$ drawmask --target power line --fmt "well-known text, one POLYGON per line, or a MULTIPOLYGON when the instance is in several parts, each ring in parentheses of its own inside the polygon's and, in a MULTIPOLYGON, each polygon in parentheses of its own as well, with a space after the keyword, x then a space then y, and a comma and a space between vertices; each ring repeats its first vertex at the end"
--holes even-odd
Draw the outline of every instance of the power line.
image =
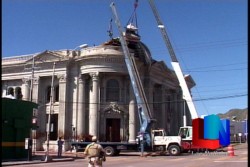
MULTIPOLYGON (((243 46, 247 45, 247 40, 243 40, 239 41, 235 40, 230 40, 226 41, 220 41, 204 42, 192 44, 190 46, 190 44, 183 47, 174 47, 177 53, 178 52, 184 52, 196 50, 202 49, 206 49, 208 48, 210 49, 219 48, 217 47, 221 48, 230 47, 243 46)), ((165 53, 165 48, 160 46, 161 47, 155 47, 151 48, 151 52, 158 53, 165 53)), ((176 46, 175 44, 174 46, 176 46)))
POLYGON ((211 70, 212 69, 208 70, 195 70, 197 71, 193 70, 188 70, 188 72, 222 72, 237 71, 246 70, 249 68, 238 68, 234 69, 225 69, 211 70))
POLYGON ((232 98, 236 98, 246 96, 249 94, 239 94, 237 95, 232 95, 220 97, 212 97, 200 99, 194 99, 194 101, 201 101, 216 100, 225 99, 232 98))
MULTIPOLYGON (((193 101, 202 101, 215 100, 219 100, 231 98, 236 98, 243 97, 249 95, 246 93, 242 93, 244 94, 239 94, 224 96, 212 97, 196 99, 193 99, 193 101)), ((85 102, 66 101, 58 101, 58 103, 71 104, 94 104, 107 105, 112 101, 107 101, 103 102, 103 101, 95 103, 85 102)), ((179 100, 171 100, 160 102, 150 102, 147 104, 156 104, 173 103, 182 103, 183 101, 183 99, 179 100)), ((122 106, 123 105, 128 106, 129 104, 130 103, 126 103, 118 101, 116 102, 117 104, 122 106)))
POLYGON ((224 87, 229 85, 232 86, 237 86, 241 85, 245 86, 248 84, 246 83, 241 83, 243 82, 235 83, 229 82, 231 83, 225 84, 219 84, 213 85, 203 86, 199 86, 199 88, 203 88, 212 87, 218 87, 223 86, 224 87))
POLYGON ((199 69, 203 69, 210 68, 208 69, 212 68, 216 68, 220 67, 221 69, 221 67, 230 66, 238 65, 242 64, 247 65, 247 62, 240 62, 238 63, 223 64, 210 66, 200 67, 193 68, 189 68, 189 70, 199 69))

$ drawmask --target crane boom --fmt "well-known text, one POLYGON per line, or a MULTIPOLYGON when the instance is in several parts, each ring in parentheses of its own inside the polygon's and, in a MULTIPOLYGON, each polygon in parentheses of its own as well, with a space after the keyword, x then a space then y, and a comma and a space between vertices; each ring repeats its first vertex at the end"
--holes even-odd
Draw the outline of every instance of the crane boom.
MULTIPOLYGON (((183 100, 184 98, 188 106, 189 110, 191 114, 192 119, 198 118, 198 115, 195 108, 190 92, 187 85, 182 71, 179 63, 176 56, 172 46, 170 40, 168 36, 164 25, 161 20, 156 8, 155 3, 154 5, 154 0, 149 0, 149 3, 154 15, 158 25, 158 27, 160 30, 164 41, 169 52, 171 59, 171 63, 174 70, 177 76, 178 80, 183 92, 183 100)), ((184 126, 186 126, 185 123, 184 121, 184 126)))
POLYGON ((130 54, 127 43, 123 34, 123 30, 116 10, 114 2, 110 4, 116 25, 120 34, 120 40, 122 48, 125 58, 125 62, 127 67, 131 82, 132 87, 136 98, 138 109, 139 116, 140 120, 140 133, 143 134, 144 138, 145 139, 147 144, 150 145, 151 144, 150 133, 151 126, 153 122, 153 120, 150 111, 145 94, 140 78, 138 70, 137 70, 135 61, 133 55, 130 54))

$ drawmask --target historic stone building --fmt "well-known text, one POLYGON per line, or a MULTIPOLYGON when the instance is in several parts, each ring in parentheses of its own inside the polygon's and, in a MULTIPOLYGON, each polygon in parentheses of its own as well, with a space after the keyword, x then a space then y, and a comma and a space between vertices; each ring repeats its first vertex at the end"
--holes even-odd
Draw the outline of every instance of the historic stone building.
MULTIPOLYGON (((41 53, 11 57, 2 58, 2 96, 6 96, 10 89, 14 90, 14 96, 22 100, 31 100, 39 104, 38 119, 38 129, 33 134, 33 139, 36 139, 36 150, 42 150, 46 144, 46 136, 48 117, 51 110, 51 123, 50 142, 52 148, 59 136, 63 137, 66 143, 71 140, 84 140, 89 135, 97 135, 100 141, 124 141, 135 142, 136 137, 140 127, 136 102, 121 47, 117 39, 113 39, 98 46, 86 47, 79 50, 71 50, 45 51, 41 53), (49 102, 52 94, 52 103, 49 102), (52 76, 54 76, 54 80, 52 85, 52 76)), ((157 61, 152 58, 149 49, 141 41, 134 43, 132 42, 128 44, 131 55, 134 56, 140 76, 153 117, 157 120, 152 128, 164 128, 169 135, 177 135, 179 127, 183 125, 183 117, 184 103, 182 97, 182 92, 177 78, 173 70, 169 69, 163 61, 157 61)), ((195 84, 191 77, 187 75, 186 79, 190 90, 195 84)), ((191 126, 191 118, 189 112, 187 112, 187 124, 191 126)), ((67 143, 64 148, 68 150, 67 143)))

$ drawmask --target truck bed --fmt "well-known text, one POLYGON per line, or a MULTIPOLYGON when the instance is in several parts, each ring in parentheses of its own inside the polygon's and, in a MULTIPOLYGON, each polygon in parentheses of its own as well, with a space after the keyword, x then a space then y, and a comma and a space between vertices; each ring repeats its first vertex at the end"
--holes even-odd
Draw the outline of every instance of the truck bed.
MULTIPOLYGON (((106 155, 110 156, 119 155, 119 154, 121 150, 132 151, 139 151, 139 145, 137 143, 121 142, 96 142, 99 144, 103 147, 106 152, 106 155)), ((77 152, 80 152, 85 150, 86 146, 93 142, 71 142, 71 147, 76 149, 77 152)))

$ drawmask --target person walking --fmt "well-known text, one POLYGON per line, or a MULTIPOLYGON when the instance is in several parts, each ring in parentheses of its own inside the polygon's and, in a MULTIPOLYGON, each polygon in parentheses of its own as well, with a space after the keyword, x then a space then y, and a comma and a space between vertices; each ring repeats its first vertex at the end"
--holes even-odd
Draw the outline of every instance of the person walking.
POLYGON ((58 157, 61 157, 62 155, 62 151, 64 140, 63 142, 62 137, 59 137, 59 140, 57 141, 58 147, 58 157))
POLYGON ((101 145, 97 143, 97 137, 95 136, 93 136, 92 139, 93 142, 88 145, 87 146, 84 152, 84 157, 87 156, 89 160, 88 163, 88 167, 102 167, 102 162, 105 161, 106 161, 105 155, 105 151, 101 145))

